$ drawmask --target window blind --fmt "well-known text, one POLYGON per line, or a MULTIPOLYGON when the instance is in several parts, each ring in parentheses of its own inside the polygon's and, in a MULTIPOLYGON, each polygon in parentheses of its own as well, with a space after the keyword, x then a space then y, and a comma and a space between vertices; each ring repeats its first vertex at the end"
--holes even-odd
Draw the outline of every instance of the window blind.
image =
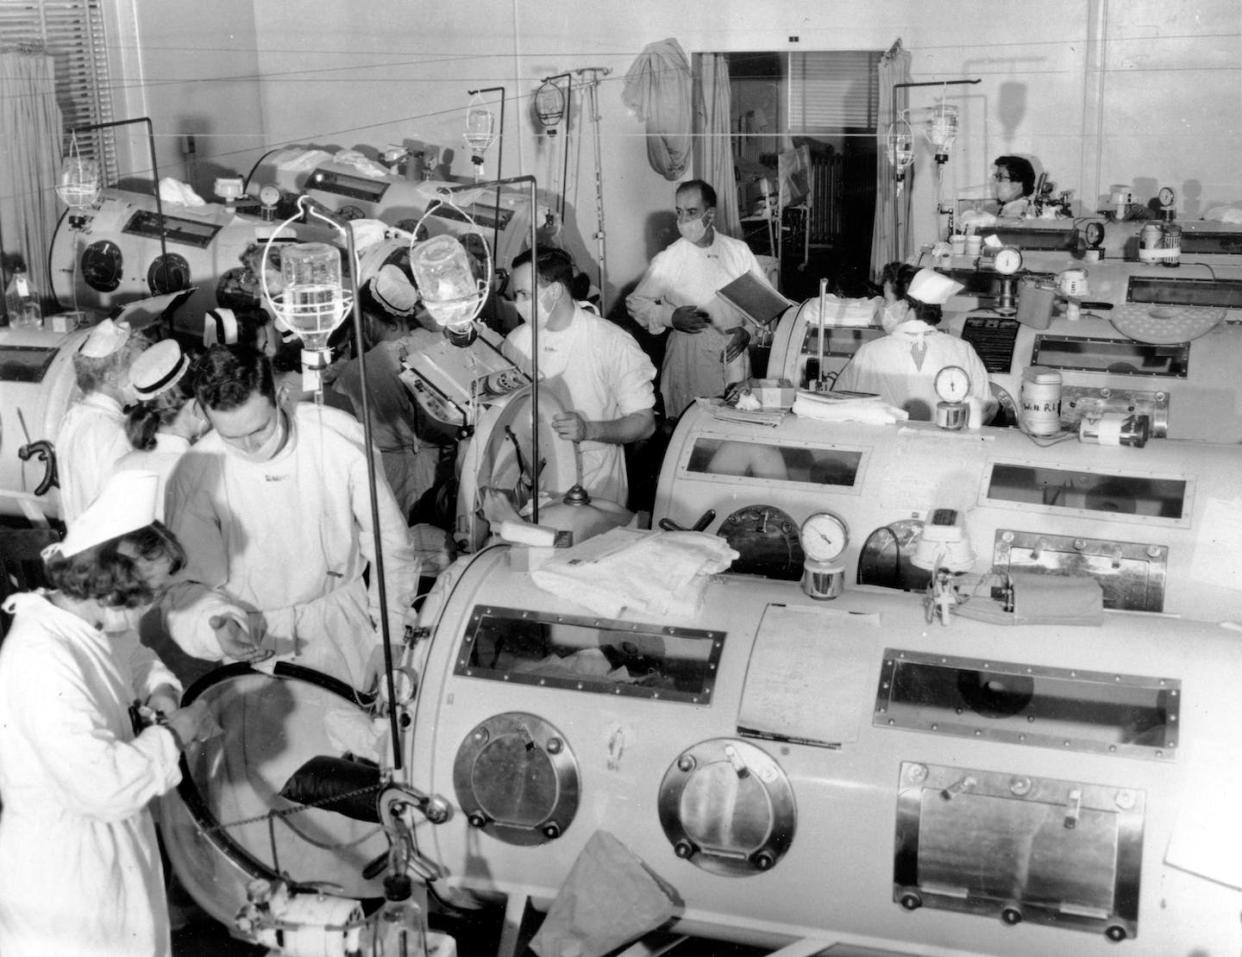
MULTIPOLYGON (((42 48, 55 59, 56 94, 66 132, 76 127, 110 122, 114 119, 111 92, 111 81, 104 13, 104 0, 0 0, 0 42, 5 48, 26 47, 42 48)), ((114 131, 104 130, 78 136, 78 149, 83 156, 98 159, 105 182, 115 182, 118 173, 114 131)))
POLYGON ((881 53, 869 51, 818 51, 789 53, 787 66, 789 132, 811 133, 849 129, 875 130, 877 124, 878 106, 878 63, 881 53))

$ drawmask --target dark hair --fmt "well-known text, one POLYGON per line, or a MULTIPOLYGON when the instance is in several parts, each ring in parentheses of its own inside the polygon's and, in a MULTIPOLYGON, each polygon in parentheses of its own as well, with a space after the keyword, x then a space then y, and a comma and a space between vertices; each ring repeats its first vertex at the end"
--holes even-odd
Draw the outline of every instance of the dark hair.
POLYGON ((538 284, 545 287, 559 282, 572 294, 575 276, 577 271, 573 260, 569 253, 559 247, 537 246, 533 254, 530 249, 523 250, 513 259, 512 270, 534 261, 535 277, 538 284))
POLYGON ((1030 161, 1023 157, 1014 155, 1003 155, 995 159, 993 165, 1006 171, 1011 181, 1019 181, 1022 185, 1022 196, 1033 195, 1036 176, 1033 166, 1030 161))
POLYGON ((677 189, 675 195, 679 195, 691 189, 698 189, 705 208, 715 208, 717 204, 717 194, 713 187, 702 179, 693 179, 680 184, 677 189))
POLYGON ((217 344, 212 346, 196 360, 191 371, 194 393, 204 410, 225 411, 237 408, 244 404, 256 393, 265 397, 275 403, 275 389, 271 362, 260 352, 252 347, 239 345, 231 347, 217 344))
POLYGON ((150 451, 156 448, 156 432, 173 422, 183 407, 193 396, 188 376, 183 376, 180 380, 151 399, 138 402, 126 408, 126 433, 132 448, 141 451, 150 451))
POLYGON ((910 304, 912 316, 932 326, 938 325, 942 319, 942 306, 930 304, 906 296, 904 300, 910 304))
POLYGON ((938 325, 942 319, 942 306, 930 304, 911 297, 908 293, 909 285, 920 269, 916 266, 901 262, 889 262, 882 268, 881 282, 891 284, 896 298, 909 304, 911 316, 933 326, 938 325))
POLYGON ((882 284, 891 284, 896 298, 905 300, 909 285, 918 271, 918 267, 904 262, 896 261, 885 264, 882 270, 881 279, 882 284))
POLYGON ((109 540, 67 557, 54 552, 44 561, 48 582, 56 589, 77 600, 94 600, 106 607, 134 608, 151 602, 155 595, 139 574, 133 559, 118 550, 122 544, 131 543, 142 559, 151 560, 167 557, 171 562, 171 573, 176 573, 184 566, 186 559, 185 551, 170 530, 159 521, 109 540))

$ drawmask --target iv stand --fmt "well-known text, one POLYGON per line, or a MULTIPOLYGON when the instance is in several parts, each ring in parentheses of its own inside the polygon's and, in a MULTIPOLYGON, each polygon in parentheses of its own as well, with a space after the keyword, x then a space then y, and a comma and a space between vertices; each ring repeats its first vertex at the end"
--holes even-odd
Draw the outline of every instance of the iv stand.
POLYGON ((600 127, 601 115, 599 110, 597 90, 601 77, 607 75, 612 71, 608 68, 591 67, 578 69, 574 71, 581 76, 589 101, 594 131, 597 228, 595 236, 597 240, 600 283, 600 311, 603 316, 608 316, 607 295, 606 238, 602 172, 602 161, 600 141, 600 127))
MULTIPOLYGON (((981 83, 981 78, 967 79, 895 83, 892 88, 892 98, 894 114, 902 112, 897 110, 896 103, 897 90, 910 88, 935 86, 944 88, 950 85, 975 85, 981 83)), ((894 203, 894 214, 898 259, 902 259, 900 246, 902 234, 899 217, 900 213, 899 204, 894 203)), ((939 207, 939 197, 940 187, 938 186, 937 204, 939 207)))
MULTIPOLYGON (((503 171, 503 147, 506 91, 504 86, 467 90, 469 97, 486 93, 499 92, 501 97, 499 141, 498 145, 497 172, 498 177, 503 171)), ((500 192, 497 188, 495 201, 493 235, 493 256, 497 247, 500 225, 500 192)))
MULTIPOLYGON (((386 690, 388 696, 390 733, 394 772, 402 769, 401 742, 397 712, 393 661, 387 599, 380 517, 379 515, 375 455, 367 454, 366 458, 368 487, 374 551, 374 573, 377 589, 381 642, 383 650, 386 690)), ((308 217, 312 215, 326 223, 344 237, 350 264, 349 275, 354 333, 358 350, 358 365, 365 447, 369 450, 374 448, 368 380, 364 351, 365 340, 362 310, 358 284, 359 266, 353 229, 321 211, 316 204, 299 202, 299 206, 308 217)))
POLYGON ((563 146, 563 169, 560 192, 558 213, 564 223, 566 197, 568 178, 569 142, 572 129, 572 74, 567 72, 543 78, 542 83, 549 83, 556 80, 564 79, 568 81, 566 85, 565 128, 565 136, 563 146))

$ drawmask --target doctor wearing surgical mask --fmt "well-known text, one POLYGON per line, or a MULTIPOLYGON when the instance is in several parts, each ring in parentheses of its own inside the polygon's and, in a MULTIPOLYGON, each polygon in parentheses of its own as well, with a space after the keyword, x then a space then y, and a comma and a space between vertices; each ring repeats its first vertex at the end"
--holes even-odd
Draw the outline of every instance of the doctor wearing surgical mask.
POLYGON ((1030 161, 1021 156, 1009 155, 1002 155, 995 160, 993 166, 993 191, 998 204, 997 216, 1001 218, 1023 218, 1031 210, 1036 179, 1034 168, 1030 161))
POLYGON ((178 784, 180 750, 210 735, 215 727, 203 701, 180 709, 180 684, 128 626, 160 593, 185 558, 179 543, 154 517, 160 479, 153 472, 127 471, 113 474, 92 504, 70 523, 66 538, 45 553, 46 573, 56 590, 13 595, 4 605, 15 620, 0 650, 0 790, 5 804, 0 819, 0 952, 9 957, 61 954, 79 957, 164 957, 170 953, 170 933, 161 864, 149 803, 178 784), (159 719, 143 726, 131 718, 130 703, 146 704, 146 716, 159 719))
POLYGON ((667 419, 675 421, 696 398, 722 396, 729 384, 745 380, 750 375, 746 349, 750 338, 740 313, 715 293, 749 271, 759 281, 770 286, 751 249, 742 241, 720 234, 716 227, 716 193, 712 187, 699 179, 680 184, 676 193, 677 226, 680 238, 655 257, 634 291, 625 300, 632 318, 654 335, 669 334, 660 375, 660 389, 667 419))
POLYGON ((626 506, 629 488, 622 445, 651 437, 654 431, 654 366, 629 333, 575 301, 570 290, 577 273, 571 256, 557 248, 538 248, 534 256, 526 250, 514 259, 509 287, 514 306, 524 323, 506 337, 505 354, 526 371, 531 373, 532 321, 538 321, 539 371, 548 388, 568 411, 555 415, 551 424, 561 439, 578 443, 582 462, 582 483, 590 496, 626 506))

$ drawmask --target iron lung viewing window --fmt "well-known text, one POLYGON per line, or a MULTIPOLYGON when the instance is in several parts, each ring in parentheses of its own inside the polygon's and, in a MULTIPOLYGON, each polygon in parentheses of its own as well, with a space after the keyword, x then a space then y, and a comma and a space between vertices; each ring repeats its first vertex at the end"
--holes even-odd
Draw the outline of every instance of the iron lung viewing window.
POLYGON ((1002 662, 991 662, 886 648, 873 720, 876 726, 1003 741, 1009 743, 1133 757, 1172 759, 1179 744, 1180 683, 1176 679, 1066 670, 1002 662))
POLYGON ((475 606, 455 671, 458 675, 576 690, 702 704, 710 703, 717 665, 725 636, 723 632, 632 623, 597 617, 548 614, 501 607, 475 606))
POLYGON ((1185 513, 1188 483, 1181 479, 1117 475, 998 463, 993 468, 987 492, 988 499, 1065 508, 1139 515, 1168 519, 1181 519, 1185 513))
POLYGON ((862 452, 841 449, 815 448, 716 438, 699 438, 695 442, 687 467, 689 472, 767 479, 771 480, 852 487, 855 483, 862 458, 862 452))
POLYGON ((1182 343, 1163 345, 1116 339, 1085 338, 1053 335, 1036 335, 1030 364, 1060 369, 1121 375, 1186 378, 1188 374, 1190 343, 1182 343))

